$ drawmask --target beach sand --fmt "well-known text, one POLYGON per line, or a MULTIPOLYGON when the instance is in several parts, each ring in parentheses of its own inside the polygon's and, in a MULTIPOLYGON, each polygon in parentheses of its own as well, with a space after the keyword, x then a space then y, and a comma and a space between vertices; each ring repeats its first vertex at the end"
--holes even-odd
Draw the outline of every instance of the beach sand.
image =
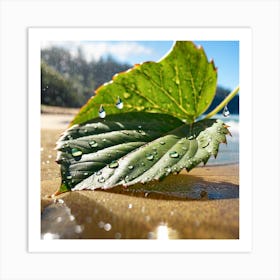
POLYGON ((171 175, 162 181, 127 189, 121 188, 114 188, 108 191, 78 191, 65 193, 53 198, 47 197, 56 191, 60 184, 60 173, 59 166, 55 161, 56 156, 55 143, 61 133, 65 130, 75 111, 65 114, 58 112, 49 112, 41 114, 41 224, 42 238, 101 239, 159 239, 163 238, 170 239, 239 239, 239 165, 207 166, 199 166, 189 172, 183 171, 177 175, 171 175))

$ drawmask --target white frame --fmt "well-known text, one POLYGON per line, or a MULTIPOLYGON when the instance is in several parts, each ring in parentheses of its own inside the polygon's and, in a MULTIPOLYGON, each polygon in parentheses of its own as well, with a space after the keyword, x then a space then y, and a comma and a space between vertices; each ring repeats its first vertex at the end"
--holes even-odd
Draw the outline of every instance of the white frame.
POLYGON ((29 227, 28 246, 29 252, 250 252, 252 245, 252 149, 246 149, 252 144, 252 87, 252 64, 251 57, 252 49, 250 28, 185 28, 181 27, 147 28, 137 28, 28 28, 28 63, 29 119, 29 165, 28 169, 29 173, 29 227), (82 40, 102 41, 111 40, 125 41, 140 40, 212 40, 236 40, 240 42, 240 130, 240 238, 236 240, 171 240, 165 241, 153 240, 42 240, 40 229, 40 93, 40 54, 42 41, 80 41, 82 40))
POLYGON ((138 0, 99 0, 83 1, 79 0, 61 1, 0 0, 0 127, 1 131, 0 144, 0 280, 23 279, 36 280, 64 279, 68 280, 111 279, 129 280, 134 279, 201 279, 229 280, 238 279, 273 280, 280 279, 279 265, 280 261, 280 200, 279 154, 280 86, 279 80, 280 72, 280 27, 279 23, 280 13, 280 4, 278 0, 239 1, 233 0, 218 1, 214 0, 138 0), (252 31, 252 77, 253 141, 247 148, 253 150, 252 231, 252 250, 248 253, 181 253, 157 254, 145 253, 137 254, 53 253, 29 253, 27 245, 28 222, 27 170, 27 109, 27 27, 59 27, 141 26, 149 27, 153 26, 186 27, 250 27, 252 31), (16 175, 11 168, 16 158, 18 167, 16 175), (22 138, 14 138, 15 130, 11 123, 17 123, 16 133, 22 138), (264 139, 264 131, 268 131, 270 137, 264 139))

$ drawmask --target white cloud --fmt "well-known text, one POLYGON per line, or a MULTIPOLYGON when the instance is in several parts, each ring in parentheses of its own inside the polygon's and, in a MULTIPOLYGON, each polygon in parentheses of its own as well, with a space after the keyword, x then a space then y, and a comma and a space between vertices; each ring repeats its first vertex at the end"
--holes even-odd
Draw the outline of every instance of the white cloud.
POLYGON ((152 54, 153 50, 142 45, 136 42, 49 42, 41 42, 41 47, 46 48, 54 46, 62 47, 70 51, 70 53, 75 57, 78 53, 78 49, 81 49, 87 61, 91 61, 93 59, 97 61, 102 57, 106 57, 109 55, 122 62, 128 62, 131 56, 142 55, 147 55, 152 54))

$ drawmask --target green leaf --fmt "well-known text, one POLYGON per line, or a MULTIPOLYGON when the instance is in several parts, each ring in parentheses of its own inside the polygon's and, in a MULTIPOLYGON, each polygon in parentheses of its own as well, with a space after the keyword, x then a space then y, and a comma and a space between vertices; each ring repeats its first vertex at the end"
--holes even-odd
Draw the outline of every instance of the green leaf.
POLYGON ((122 111, 127 112, 137 111, 138 112, 147 112, 168 114, 177 118, 184 120, 188 123, 193 123, 197 117, 207 110, 214 97, 217 83, 217 72, 215 67, 213 61, 209 62, 202 47, 198 49, 192 42, 186 41, 180 41, 175 44, 170 52, 160 62, 147 62, 136 65, 132 69, 114 76, 112 81, 101 86, 96 92, 96 96, 92 97, 76 116, 72 122, 72 124, 82 123, 98 117, 98 110, 102 104, 107 114, 117 114, 121 111, 116 107, 117 100, 121 99, 124 105, 122 111))
POLYGON ((57 162, 61 165, 62 182, 60 192, 71 190, 94 189, 100 188, 107 189, 119 185, 128 186, 140 182, 144 183, 153 180, 159 180, 167 176, 171 173, 178 173, 184 168, 190 170, 201 162, 206 163, 211 155, 217 156, 219 143, 226 143, 226 136, 229 132, 226 126, 222 121, 210 119, 197 122, 192 125, 186 124, 176 118, 165 114, 137 112, 111 115, 102 120, 97 118, 85 123, 73 126, 63 133, 57 144, 58 154, 57 162))

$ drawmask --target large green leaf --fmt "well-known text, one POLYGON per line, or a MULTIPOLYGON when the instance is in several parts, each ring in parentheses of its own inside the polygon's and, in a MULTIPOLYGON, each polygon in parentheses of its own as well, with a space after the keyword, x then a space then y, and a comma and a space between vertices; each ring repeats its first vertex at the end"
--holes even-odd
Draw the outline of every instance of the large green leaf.
POLYGON ((217 156, 219 144, 226 142, 226 135, 230 132, 221 120, 203 120, 190 125, 184 123, 178 119, 165 114, 139 112, 132 112, 113 115, 110 115, 103 120, 97 118, 85 123, 72 126, 62 135, 57 144, 58 154, 57 162, 61 165, 62 182, 60 192, 70 190, 93 189, 101 188, 105 189, 120 185, 130 185, 140 182, 144 183, 149 181, 162 179, 171 173, 177 173, 184 168, 190 170, 201 162, 206 163, 211 155, 217 156))
POLYGON ((96 92, 96 96, 92 97, 86 105, 79 112, 72 122, 72 124, 82 123, 97 117, 100 106, 103 105, 108 114, 115 114, 119 113, 119 109, 115 106, 119 97, 122 100, 124 105, 122 111, 127 112, 137 111, 138 112, 148 112, 168 114, 177 118, 186 120, 190 124, 208 108, 214 98, 217 81, 217 72, 213 62, 209 62, 202 47, 198 48, 191 42, 187 41, 180 41, 175 44, 170 52, 160 62, 147 62, 136 65, 132 69, 114 76, 112 81, 101 86, 96 92))

